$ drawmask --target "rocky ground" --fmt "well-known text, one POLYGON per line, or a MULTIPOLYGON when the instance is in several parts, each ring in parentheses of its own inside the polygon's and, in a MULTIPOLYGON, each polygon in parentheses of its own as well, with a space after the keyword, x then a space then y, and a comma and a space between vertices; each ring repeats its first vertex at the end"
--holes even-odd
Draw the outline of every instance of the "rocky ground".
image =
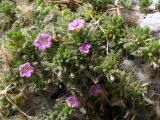
POLYGON ((140 10, 140 8, 138 4, 138 0, 134 0, 133 9, 135 11, 131 11, 128 13, 132 16, 130 17, 136 17, 134 16, 138 17, 137 21, 137 25, 138 23, 141 27, 145 27, 146 26, 150 28, 154 35, 159 36, 160 32, 160 20, 159 22, 160 16, 160 12, 156 10, 156 5, 158 4, 159 0, 153 0, 153 2, 151 6, 150 5, 149 9, 147 13, 142 13, 140 10))
MULTIPOLYGON (((160 12, 156 10, 156 5, 158 4, 159 0, 153 0, 153 2, 151 6, 150 5, 149 9, 147 13, 142 13, 140 10, 140 8, 138 4, 138 0, 134 0, 134 2, 133 7, 134 11, 129 11, 129 16, 130 14, 132 18, 137 17, 136 22, 139 26, 144 27, 149 27, 153 35, 157 37, 160 37, 160 12)), ((137 71, 141 71, 138 73, 143 76, 143 79, 149 79, 146 81, 150 81, 153 82, 156 86, 156 88, 160 90, 160 86, 159 88, 160 82, 160 73, 159 71, 155 71, 151 68, 144 69, 143 67, 139 67, 138 69, 140 69, 137 71), (142 70, 143 69, 145 70, 142 70)), ((139 65, 137 67, 142 65, 137 64, 139 65)))
MULTIPOLYGON (((28 95, 26 103, 26 106, 24 106, 23 111, 29 115, 34 116, 36 116, 30 119, 33 120, 44 120, 48 113, 53 111, 53 109, 49 106, 52 106, 54 104, 51 98, 47 95, 52 96, 51 93, 50 93, 46 93, 42 91, 31 95, 28 95)), ((138 5, 138 0, 134 0, 133 6, 133 10, 122 13, 125 16, 129 16, 134 19, 135 17, 136 19, 137 24, 138 24, 142 27, 148 26, 151 30, 154 35, 158 37, 160 37, 160 11, 159 13, 156 9, 155 11, 155 5, 160 1, 158 0, 153 0, 153 2, 148 13, 147 14, 145 13, 140 12, 140 8, 138 5)), ((155 85, 155 88, 158 93, 160 93, 160 72, 154 70, 150 67, 143 65, 143 61, 137 58, 133 59, 135 60, 128 60, 124 61, 124 66, 128 66, 133 67, 131 66, 136 66, 135 68, 137 72, 137 74, 142 80, 150 82, 155 85)), ((12 117, 7 120, 23 120, 27 119, 18 114, 13 117, 12 117)), ((0 56, 1 58, 5 58, 3 51, 0 51, 0 56)), ((7 65, 3 68, 7 69, 7 65)), ((2 36, 0 33, 0 40, 2 36)), ((53 91, 56 92, 58 92, 55 90, 51 90, 53 91)))

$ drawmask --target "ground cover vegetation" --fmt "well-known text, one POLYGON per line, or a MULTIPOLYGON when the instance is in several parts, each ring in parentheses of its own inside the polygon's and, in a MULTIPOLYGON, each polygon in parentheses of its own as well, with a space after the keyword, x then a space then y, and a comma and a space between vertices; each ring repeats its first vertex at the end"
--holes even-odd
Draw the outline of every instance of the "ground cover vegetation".
MULTIPOLYGON (((0 58, 3 71, 0 77, 0 116, 2 120, 21 113, 25 119, 36 119, 34 115, 26 112, 24 108, 29 102, 30 95, 40 92, 47 92, 47 99, 50 99, 50 105, 51 111, 43 110, 47 113, 45 118, 36 118, 39 120, 99 120, 141 120, 154 119, 154 101, 158 99, 153 91, 151 82, 143 80, 138 76, 136 67, 124 64, 128 61, 138 58, 141 62, 141 66, 149 66, 155 70, 158 70, 160 66, 160 43, 159 38, 154 37, 147 27, 141 28, 137 25, 129 18, 123 16, 121 12, 131 10, 132 0, 121 0, 117 1, 107 0, 62 0, 58 1, 50 0, 26 0, 25 2, 20 0, 0 0, 0 32, 3 36, 0 41, 1 51, 4 57, 0 58)), ((141 0, 140 4, 142 12, 146 11, 148 7, 152 2, 149 0, 141 0)))

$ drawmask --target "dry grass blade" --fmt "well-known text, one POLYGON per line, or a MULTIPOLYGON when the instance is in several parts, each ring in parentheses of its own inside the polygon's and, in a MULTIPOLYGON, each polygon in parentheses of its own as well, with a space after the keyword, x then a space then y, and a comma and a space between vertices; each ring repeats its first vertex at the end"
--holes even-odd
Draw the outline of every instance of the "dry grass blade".
POLYGON ((28 118, 30 118, 32 117, 28 115, 24 112, 15 104, 11 101, 7 95, 4 95, 9 102, 14 106, 16 107, 18 111, 28 118))

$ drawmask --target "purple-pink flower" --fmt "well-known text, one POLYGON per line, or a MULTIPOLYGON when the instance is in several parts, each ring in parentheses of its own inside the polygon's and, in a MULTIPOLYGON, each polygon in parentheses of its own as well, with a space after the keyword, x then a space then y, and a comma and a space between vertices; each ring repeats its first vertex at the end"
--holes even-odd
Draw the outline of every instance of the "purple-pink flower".
POLYGON ((83 28, 85 23, 85 20, 81 19, 77 19, 75 20, 70 23, 69 22, 68 29, 71 30, 77 30, 83 28))
POLYGON ((30 62, 29 64, 28 62, 24 64, 19 66, 20 76, 23 77, 27 77, 27 78, 31 77, 32 71, 33 73, 33 68, 30 64, 30 62))
POLYGON ((67 97, 66 101, 69 107, 74 108, 78 108, 80 105, 79 101, 73 96, 68 96, 70 97, 67 97))
POLYGON ((97 84, 96 85, 92 85, 89 90, 90 97, 91 96, 96 96, 94 97, 98 96, 98 95, 101 91, 102 90, 101 85, 97 84))
POLYGON ((91 46, 89 43, 84 43, 79 47, 79 51, 82 53, 86 53, 85 54, 89 53, 91 46))
POLYGON ((42 51, 46 49, 46 48, 50 48, 52 43, 51 44, 52 36, 51 35, 42 33, 38 35, 36 40, 34 42, 34 46, 38 47, 40 51, 41 49, 42 51))

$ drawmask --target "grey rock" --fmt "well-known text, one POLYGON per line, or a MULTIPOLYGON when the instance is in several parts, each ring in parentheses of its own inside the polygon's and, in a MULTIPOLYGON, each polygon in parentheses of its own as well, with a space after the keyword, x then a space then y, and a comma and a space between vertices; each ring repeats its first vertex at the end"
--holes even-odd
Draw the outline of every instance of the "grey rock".
POLYGON ((140 27, 145 27, 145 26, 149 27, 152 32, 156 33, 160 33, 160 13, 159 12, 155 12, 157 13, 149 14, 143 18, 140 18, 138 21, 138 25, 139 23, 140 27))

